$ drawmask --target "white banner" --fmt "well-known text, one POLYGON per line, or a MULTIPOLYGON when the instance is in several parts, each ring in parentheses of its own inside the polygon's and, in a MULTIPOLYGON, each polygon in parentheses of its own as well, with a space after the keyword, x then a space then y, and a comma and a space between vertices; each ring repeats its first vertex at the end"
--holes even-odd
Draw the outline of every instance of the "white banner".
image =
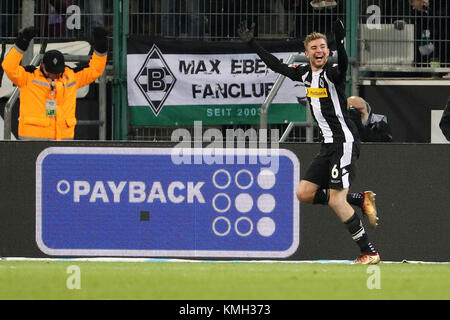
MULTIPOLYGON (((128 54, 127 61, 128 102, 130 106, 147 106, 156 101, 154 108, 160 110, 163 106, 190 105, 256 104, 262 104, 265 98, 279 75, 266 67, 263 61, 255 54, 162 54, 155 44, 149 54, 128 54)), ((273 103, 298 103, 298 98, 305 97, 305 88, 299 83, 286 78, 273 103)), ((286 61, 291 53, 274 53, 277 58, 286 61)))
MULTIPOLYGON (((90 50, 90 43, 83 41, 78 41, 76 42, 54 43, 49 43, 47 46, 47 51, 52 50, 60 50, 63 54, 76 55, 88 55, 90 50)), ((0 98, 6 97, 10 97, 15 87, 9 79, 6 74, 4 74, 1 82, 0 91, 0 98)), ((88 94, 89 90, 89 85, 79 89, 77 93, 77 98, 84 98, 88 94)), ((38 54, 40 50, 41 46, 40 44, 35 44, 33 50, 34 55, 38 54)), ((66 65, 70 67, 75 67, 77 63, 73 62, 67 62, 66 65)), ((9 52, 13 45, 6 45, 6 52, 5 56, 9 52)))

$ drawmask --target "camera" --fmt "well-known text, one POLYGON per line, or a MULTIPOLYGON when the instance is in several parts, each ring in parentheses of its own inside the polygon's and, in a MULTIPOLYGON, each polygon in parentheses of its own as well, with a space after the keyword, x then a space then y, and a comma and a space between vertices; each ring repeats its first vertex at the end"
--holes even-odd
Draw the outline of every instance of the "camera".
POLYGON ((352 106, 350 106, 349 109, 349 114, 350 118, 354 119, 361 120, 361 112, 359 110, 352 106))

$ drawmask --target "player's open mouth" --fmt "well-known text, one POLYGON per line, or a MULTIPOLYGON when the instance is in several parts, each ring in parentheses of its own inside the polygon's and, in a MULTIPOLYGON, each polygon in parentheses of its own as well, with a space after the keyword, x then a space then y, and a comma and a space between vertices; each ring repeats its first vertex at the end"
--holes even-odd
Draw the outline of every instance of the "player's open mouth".
POLYGON ((316 55, 315 60, 320 63, 321 62, 322 62, 324 57, 322 56, 317 56, 316 55))

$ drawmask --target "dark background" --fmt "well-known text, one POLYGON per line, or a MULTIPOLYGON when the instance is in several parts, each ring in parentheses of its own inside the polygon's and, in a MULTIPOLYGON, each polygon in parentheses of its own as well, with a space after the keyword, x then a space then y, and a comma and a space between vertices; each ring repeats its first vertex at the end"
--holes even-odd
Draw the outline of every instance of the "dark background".
MULTIPOLYGON (((450 251, 448 247, 450 240, 450 146, 442 144, 363 144, 361 148, 361 156, 357 164, 357 177, 351 191, 373 190, 377 195, 377 206, 381 223, 376 230, 371 229, 365 218, 363 220, 370 238, 380 252, 382 259, 389 261, 415 260, 426 261, 450 261, 450 251)), ((93 142, 75 141, 49 142, 27 141, 0 141, 0 182, 0 257, 48 257, 37 248, 35 237, 35 167, 36 159, 40 152, 49 146, 70 147, 161 147, 170 145, 145 142, 93 142)), ((353 259, 360 253, 344 226, 328 206, 300 204, 300 246, 296 253, 288 259, 293 260, 337 259, 342 260, 353 259)), ((284 144, 279 147, 293 151, 300 160, 301 172, 305 172, 314 155, 318 152, 320 144, 284 144)))
MULTIPOLYGON (((431 110, 443 110, 448 100, 450 93, 447 86, 413 86, 365 85, 360 87, 360 96, 367 100, 375 113, 386 115, 392 130, 393 138, 393 142, 404 142, 427 143, 431 141, 431 110)), ((89 94, 84 99, 77 99, 77 103, 76 116, 78 120, 98 120, 98 84, 91 84, 89 94)), ((98 127, 90 125, 86 126, 77 125, 75 128, 75 140, 98 140, 98 127)), ((107 140, 112 140, 112 110, 111 91, 112 86, 108 82, 107 89, 107 140)), ((17 133, 19 110, 19 102, 17 102, 13 109, 12 116, 12 132, 17 138, 17 133)), ((4 111, 4 106, 8 99, 4 98, 0 100, 0 114, 3 115, 4 111)))
POLYGON ((359 95, 365 99, 371 106, 374 113, 386 115, 391 128, 394 142, 413 142, 426 143, 431 141, 431 110, 443 110, 446 106, 450 93, 449 86, 437 85, 371 85, 369 86, 359 86, 360 91, 359 95))

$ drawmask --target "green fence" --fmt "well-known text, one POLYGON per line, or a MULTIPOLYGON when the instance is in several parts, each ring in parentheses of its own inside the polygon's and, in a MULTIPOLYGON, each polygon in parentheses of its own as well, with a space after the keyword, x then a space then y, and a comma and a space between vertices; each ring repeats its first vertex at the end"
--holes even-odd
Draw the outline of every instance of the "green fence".
MULTIPOLYGON (((204 109, 199 115, 192 111, 196 103, 186 102, 187 109, 164 109, 162 113, 148 113, 143 117, 137 116, 140 121, 132 121, 136 110, 130 112, 128 87, 130 79, 127 57, 130 53, 128 43, 132 37, 142 37, 146 39, 163 39, 184 50, 183 54, 195 54, 186 42, 200 43, 204 54, 227 53, 219 47, 231 49, 241 54, 247 54, 236 33, 236 25, 243 20, 257 23, 256 36, 260 42, 278 41, 292 44, 290 48, 281 51, 290 53, 294 44, 299 44, 299 51, 303 37, 311 31, 323 32, 331 37, 332 25, 337 18, 344 19, 347 31, 346 48, 349 56, 353 62, 348 72, 347 96, 357 94, 361 75, 367 78, 388 77, 395 71, 397 76, 410 76, 417 73, 420 77, 442 77, 450 72, 450 1, 434 0, 425 7, 416 7, 408 1, 398 0, 337 0, 337 7, 315 10, 309 1, 273 0, 101 0, 97 1, 65 0, 44 1, 40 0, 2 0, 0 4, 0 38, 2 45, 2 54, 13 42, 19 30, 28 25, 39 26, 40 34, 35 40, 35 44, 72 41, 86 41, 90 35, 90 31, 95 24, 101 23, 111 32, 108 80, 112 89, 107 101, 113 105, 110 136, 115 140, 144 139, 148 130, 161 130, 161 139, 155 133, 149 139, 165 140, 171 129, 189 125, 188 121, 169 121, 175 116, 184 114, 201 119, 207 113, 216 114, 214 103, 202 104, 204 109), (158 123, 158 116, 166 113, 169 119, 166 123, 158 123), (210 51, 211 46, 218 48, 215 52, 210 51)), ((235 102, 232 108, 237 110, 234 118, 215 119, 209 124, 221 130, 227 128, 258 127, 257 103, 235 102), (248 116, 240 119, 238 112, 248 112, 248 116)), ((271 126, 284 131, 291 121, 302 121, 285 113, 274 117, 271 126)), ((207 95, 223 89, 220 85, 202 93, 207 95)), ((279 47, 274 46, 270 51, 280 52, 279 47)), ((232 86, 230 93, 235 94, 236 86, 232 86)), ((235 83, 242 83, 243 76, 235 83)), ((164 58, 169 52, 162 51, 164 58)), ((0 94, 0 99, 9 96, 0 94)), ((168 100, 163 105, 170 105, 168 100)), ((2 83, 3 90, 7 87, 2 83)))
MULTIPOLYGON (((146 38, 163 35, 162 39, 168 39, 182 51, 189 50, 191 46, 202 46, 197 52, 205 54, 225 54, 229 51, 245 53, 245 46, 238 42, 237 35, 228 30, 225 40, 223 34, 213 34, 217 29, 204 29, 201 38, 188 32, 188 23, 185 27, 178 25, 177 37, 163 32, 165 17, 149 10, 148 14, 136 12, 138 8, 127 0, 114 0, 114 72, 113 93, 114 115, 114 139, 121 140, 143 138, 151 127, 154 135, 148 139, 155 139, 155 130, 159 129, 166 135, 156 140, 166 140, 168 127, 173 129, 192 126, 194 120, 201 120, 206 124, 205 129, 212 126, 221 130, 231 127, 238 128, 259 127, 259 103, 229 103, 223 94, 215 96, 224 101, 220 103, 179 102, 176 106, 168 102, 161 112, 153 108, 152 101, 129 105, 130 84, 134 75, 128 74, 131 68, 127 64, 127 55, 130 55, 130 49, 127 45, 131 38, 141 35, 146 38), (163 24, 161 28, 156 27, 142 28, 142 24, 146 24, 151 22, 163 24)), ((275 38, 292 39, 289 50, 291 54, 301 50, 301 39, 296 38, 298 32, 309 32, 317 28, 324 28, 331 30, 331 21, 346 16, 348 36, 354 40, 347 43, 350 57, 357 58, 356 35, 358 8, 356 0, 341 2, 336 10, 315 11, 309 6, 301 8, 288 5, 283 13, 268 13, 269 5, 257 8, 250 6, 246 7, 249 15, 244 17, 245 13, 238 16, 233 10, 243 7, 243 1, 237 1, 240 5, 228 6, 222 16, 222 20, 226 19, 228 28, 239 21, 235 19, 249 18, 261 23, 257 36, 262 41, 275 38), (309 24, 299 25, 295 23, 295 18, 307 19, 307 13, 319 19, 309 19, 309 24), (277 18, 285 21, 284 25, 277 22, 277 18), (289 32, 294 25, 295 33, 289 32), (280 25, 284 26, 276 29, 280 25)), ((283 103, 275 103, 269 115, 270 126, 284 131, 290 122, 299 122, 306 121, 305 106, 293 100, 283 103)), ((193 94, 214 95, 214 91, 226 91, 226 83, 220 83, 208 92, 202 87, 192 89, 193 94)), ((169 21, 174 21, 177 17, 181 20, 182 6, 169 14, 169 21)), ((213 18, 217 21, 217 12, 206 12, 203 5, 200 9, 209 18, 210 24, 213 18)), ((246 93, 245 88, 237 89, 237 84, 233 83, 235 92, 239 90, 244 92, 236 94, 246 95, 250 89, 246 93)), ((349 82, 347 93, 351 93, 352 83, 349 82)), ((167 56, 168 50, 163 50, 163 55, 167 56)), ((277 46, 273 46, 273 52, 277 52, 277 46)), ((139 52, 143 55, 149 48, 139 52)), ((188 91, 180 94, 190 95, 188 91)), ((303 129, 299 130, 296 139, 303 129)), ((205 71, 205 77, 209 76, 205 71)))
POLYGON ((126 82, 127 64, 126 65, 127 48, 129 5, 129 0, 114 0, 114 35, 113 40, 114 46, 113 50, 114 54, 114 70, 113 91, 112 89, 113 99, 114 113, 113 130, 114 140, 127 140, 128 132, 128 107, 126 82))

